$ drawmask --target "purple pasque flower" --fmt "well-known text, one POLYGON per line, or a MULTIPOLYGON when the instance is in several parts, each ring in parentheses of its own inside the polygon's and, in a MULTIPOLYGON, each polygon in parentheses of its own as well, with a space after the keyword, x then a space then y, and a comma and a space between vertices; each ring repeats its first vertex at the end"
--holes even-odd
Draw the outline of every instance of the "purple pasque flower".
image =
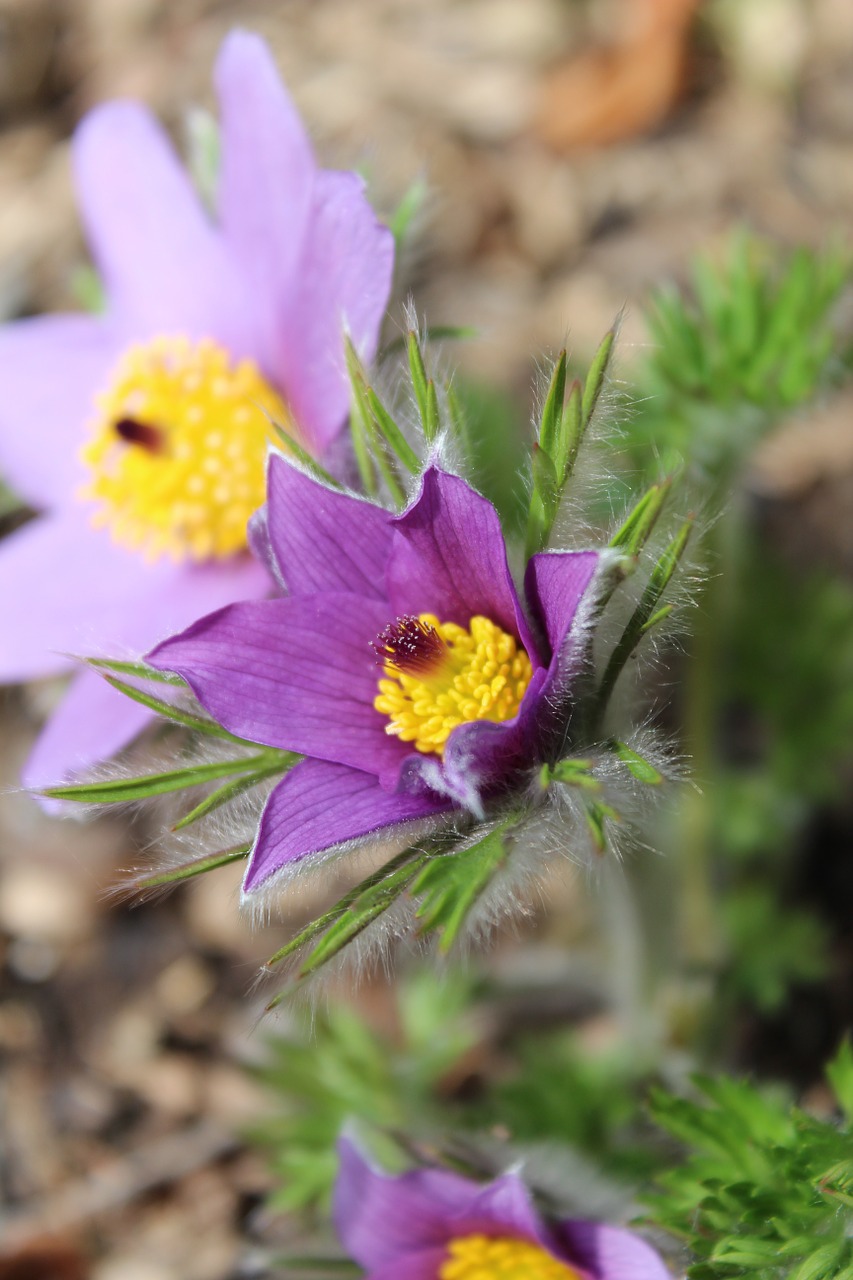
MULTIPOLYGON (((59 315, 19 321, 0 329, 0 473, 43 515, 0 543, 0 594, 8 610, 0 636, 0 682, 24 680, 71 670, 70 654, 140 652, 193 619, 232 600, 262 596, 271 589, 268 574, 246 551, 246 519, 262 503, 270 416, 279 420, 314 453, 321 454, 339 433, 349 408, 343 344, 345 327, 366 360, 373 355, 391 283, 393 238, 376 220, 357 174, 321 170, 264 42, 239 30, 226 37, 217 61, 215 79, 221 118, 221 157, 215 217, 209 216, 162 128, 140 104, 112 101, 88 113, 73 138, 74 169, 84 226, 108 299, 103 315, 59 315)), ((144 707, 121 696, 91 671, 81 673, 45 730, 24 773, 28 785, 40 786, 109 756, 132 738, 150 717, 144 707)))
POLYGON ((391 1177, 373 1168, 350 1140, 340 1140, 340 1168, 334 1192, 333 1217, 339 1237, 348 1254, 367 1271, 366 1280, 478 1280, 484 1276, 531 1280, 669 1280, 669 1273, 655 1250, 632 1231, 585 1220, 546 1221, 534 1206, 522 1179, 512 1171, 484 1185, 445 1170, 419 1169, 391 1177))
POLYGON ((279 577, 286 597, 227 606, 157 646, 147 660, 156 668, 179 673, 216 720, 243 738, 306 755, 272 791, 263 812, 243 886, 248 894, 300 859, 369 837, 410 842, 423 824, 464 810, 482 818, 491 801, 527 784, 532 767, 564 750, 577 678, 585 662, 601 553, 592 550, 533 555, 525 576, 525 610, 510 574, 497 512, 460 477, 430 466, 413 503, 400 515, 321 484, 280 455, 272 454, 268 470, 268 501, 253 523, 254 542, 279 577))

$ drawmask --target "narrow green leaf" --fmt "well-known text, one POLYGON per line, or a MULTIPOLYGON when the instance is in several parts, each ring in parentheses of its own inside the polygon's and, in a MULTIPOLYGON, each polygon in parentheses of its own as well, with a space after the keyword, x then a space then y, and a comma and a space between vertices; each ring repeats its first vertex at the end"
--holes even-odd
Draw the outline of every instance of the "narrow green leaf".
POLYGON ((611 740, 609 746, 614 755, 623 762, 634 777, 647 785, 656 786, 661 784, 664 780, 664 775, 646 759, 623 742, 616 740, 611 740))
POLYGON ((350 431, 355 457, 363 490, 367 496, 372 498, 376 496, 378 489, 375 463, 370 446, 370 428, 368 420, 368 413, 363 392, 364 381, 361 364, 351 343, 348 339, 345 345, 345 352, 351 392, 350 431))
POLYGON ((283 1275, 290 1276, 301 1273, 314 1274, 318 1273, 322 1276, 363 1277, 365 1273, 358 1265, 347 1259, 286 1255, 274 1259, 274 1267, 284 1268, 283 1275))
MULTIPOLYGON (((449 340, 462 341, 478 337, 479 330, 474 326, 435 325, 437 326, 425 326, 421 331, 422 339, 427 343, 449 340)), ((392 355, 407 349, 409 336, 393 338, 383 349, 378 358, 379 364, 392 355)))
POLYGON ((558 493, 557 476, 552 458, 540 444, 534 444, 532 455, 532 464, 534 491, 539 497, 543 506, 549 530, 557 509, 558 493))
POLYGON ((412 222, 422 207, 427 191, 427 185, 423 178, 418 177, 412 182, 388 220, 388 226, 391 231, 397 246, 398 250, 404 241, 412 222))
POLYGON ((652 614, 650 618, 643 624, 642 630, 642 634, 646 634, 650 630, 659 623, 671 615, 673 611, 673 604, 666 604, 652 614))
POLYGON ((305 449, 303 445, 282 426, 270 417, 269 422, 279 439, 285 452, 291 455, 312 475, 328 487, 338 490, 342 487, 322 465, 305 449))
POLYGON ((448 382, 445 386, 445 401, 452 431, 460 442, 467 455, 470 448, 470 442, 466 417, 461 401, 452 382, 448 382))
POLYGON ((540 446, 549 456, 554 457, 559 425, 562 419, 566 382, 567 354, 563 349, 555 363, 540 421, 538 437, 540 446))
POLYGON ((379 425, 370 407, 368 396, 368 387, 365 372, 352 343, 346 339, 346 356, 351 385, 353 406, 352 427, 358 426, 362 442, 372 461, 362 473, 364 480, 368 470, 374 484, 373 462, 378 469, 394 502, 401 508, 405 500, 405 494, 386 449, 379 425))
POLYGON ((418 474, 421 469, 421 460, 411 447, 394 419, 379 399, 373 388, 368 387, 366 393, 368 406, 378 429, 393 452, 410 473, 418 474))
POLYGON ((527 558, 541 550, 547 543, 557 508, 558 500, 557 478, 552 459, 538 443, 534 443, 531 458, 533 485, 528 515, 526 548, 527 558))
POLYGON ((586 819, 596 850, 600 854, 604 853, 607 845, 606 824, 608 820, 619 823, 621 819, 617 811, 611 806, 602 802, 590 802, 586 810, 586 819))
POLYGON ((144 663, 91 657, 83 659, 87 665, 100 672, 108 671, 118 675, 126 675, 134 678, 186 687, 183 678, 171 672, 164 672, 148 666, 144 663))
POLYGON ((609 547, 624 549, 627 554, 634 556, 639 554, 653 530, 669 494, 673 479, 669 477, 663 481, 650 487, 641 497, 610 541, 609 547))
POLYGON ((206 764, 201 764, 129 779, 112 779, 100 782, 72 784, 46 788, 39 792, 46 797, 83 803, 115 803, 131 801, 185 789, 227 776, 253 769, 269 759, 266 755, 206 764))
POLYGON ((622 635, 611 654, 598 693, 598 717, 600 721, 619 674, 644 634, 663 614, 663 610, 658 610, 659 600, 670 581, 687 545, 693 526, 693 517, 683 523, 654 566, 637 606, 628 622, 622 635))
POLYGON ((251 851, 251 845, 245 844, 163 871, 157 872, 133 882, 134 891, 140 890, 144 891, 171 886, 231 863, 245 859, 251 851))
POLYGON ((603 388, 613 351, 615 340, 615 329, 611 329, 601 343, 592 362, 584 384, 581 413, 583 431, 587 427, 593 415, 603 388))
POLYGON ((844 1111, 849 1121, 853 1125, 853 1046, 849 1037, 844 1040, 833 1060, 826 1066, 826 1075, 840 1106, 844 1111))
POLYGON ((427 859, 427 855, 422 854, 361 892, 328 928, 311 948, 300 965, 300 976, 305 976, 317 970, 338 954, 399 899, 409 886, 417 872, 427 859))
POLYGON ((428 441, 434 441, 440 429, 440 415, 436 387, 431 378, 427 384, 426 415, 424 422, 425 435, 428 441))
POLYGON ((577 786, 587 790, 600 790, 601 782, 593 776, 594 762, 588 759, 566 758, 553 765, 543 764, 540 774, 540 780, 543 786, 547 787, 551 782, 556 782, 571 786, 577 786))
POLYGON ((384 880, 415 860, 418 855, 418 849, 409 846, 346 893, 337 903, 321 916, 312 921, 267 960, 265 967, 271 969, 298 951, 341 917, 358 899, 384 880))
POLYGON ((173 826, 172 831, 178 831, 198 821, 246 791, 271 777, 283 775, 303 758, 293 753, 281 753, 288 758, 277 760, 249 774, 235 778, 218 788, 197 805, 173 826))
POLYGON ((572 472, 583 433, 582 408, 582 385, 579 379, 574 379, 569 388, 560 422, 554 457, 558 478, 561 485, 565 485, 572 472))
POLYGON ((167 719, 204 734, 242 745, 257 746, 234 735, 215 722, 205 717, 184 710, 114 677, 106 675, 104 677, 109 684, 123 694, 167 719))
POLYGON ((427 433, 427 418, 428 414, 427 401, 427 375, 420 347, 418 335, 415 331, 410 331, 408 335, 408 360, 412 385, 421 420, 425 433, 427 433))
POLYGON ((468 848, 434 856, 419 873, 411 888, 413 896, 422 898, 416 910, 416 916, 421 924, 420 933, 442 932, 438 949, 445 953, 450 950, 472 909, 506 858, 505 835, 512 818, 468 848))

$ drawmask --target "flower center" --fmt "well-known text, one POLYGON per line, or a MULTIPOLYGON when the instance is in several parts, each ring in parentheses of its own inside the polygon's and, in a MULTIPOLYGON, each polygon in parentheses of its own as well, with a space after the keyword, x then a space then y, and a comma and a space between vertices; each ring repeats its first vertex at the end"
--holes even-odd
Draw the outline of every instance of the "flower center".
POLYGON ((288 425, 287 409, 250 359, 233 363, 226 351, 208 338, 194 343, 182 336, 162 337, 128 348, 116 366, 108 389, 96 398, 97 411, 92 437, 81 452, 91 477, 81 495, 98 503, 93 522, 108 529, 115 540, 154 559, 165 553, 175 560, 225 557, 247 546, 246 522, 264 501, 266 443, 274 438, 269 419, 288 425))
POLYGON ((475 720, 505 721, 515 717, 532 675, 530 659, 514 638, 485 616, 473 616, 467 629, 452 623, 442 623, 432 614, 398 618, 379 635, 372 646, 383 663, 384 678, 380 678, 374 708, 390 719, 385 731, 413 744, 420 752, 442 754, 449 735, 458 725, 475 720))
POLYGON ((475 1234, 451 1240, 448 1246, 448 1255, 438 1271, 438 1280, 508 1280, 580 1280, 580 1273, 540 1247, 527 1242, 509 1238, 491 1238, 475 1234))

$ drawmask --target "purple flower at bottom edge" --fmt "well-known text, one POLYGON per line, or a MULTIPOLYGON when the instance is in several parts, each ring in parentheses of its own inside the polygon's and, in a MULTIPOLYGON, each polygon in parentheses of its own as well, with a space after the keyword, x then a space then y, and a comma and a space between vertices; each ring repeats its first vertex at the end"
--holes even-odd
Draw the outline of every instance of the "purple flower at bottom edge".
MULTIPOLYGON (((199 616, 229 602, 269 594, 272 581, 246 549, 245 524, 237 531, 243 550, 174 563, 164 557, 152 562, 91 523, 93 505, 78 495, 87 474, 79 457, 98 395, 113 385, 127 352, 161 339, 214 343, 234 364, 251 359, 309 449, 320 455, 340 433, 350 402, 342 343, 345 326, 365 360, 373 356, 392 280, 393 238, 376 219, 357 174, 319 169, 307 135, 262 39, 238 30, 226 37, 216 62, 215 81, 220 111, 221 160, 214 218, 208 213, 163 129, 139 103, 112 101, 90 110, 75 132, 72 149, 77 192, 88 241, 106 292, 105 314, 66 314, 23 320, 0 327, 0 474, 42 515, 0 543, 0 596, 8 607, 0 635, 0 684, 73 671, 73 656, 138 654, 199 616)), ((67 777, 121 749, 150 719, 149 711, 117 693, 94 672, 83 671, 49 722, 24 772, 24 784, 35 787, 67 777)), ((113 424, 129 450, 154 444, 166 421, 140 427, 130 418, 113 424)), ((262 502, 265 446, 253 454, 259 473, 257 507, 262 502)), ((229 459, 228 433, 219 445, 229 459)))
POLYGON ((367 1271, 367 1280, 464 1280, 486 1274, 492 1250, 508 1264, 516 1261, 520 1270, 506 1273, 558 1280, 669 1280, 669 1273, 655 1250, 632 1231, 585 1220, 546 1222, 533 1205, 522 1179, 510 1172, 485 1185, 447 1171, 420 1169, 392 1177, 374 1169, 349 1139, 340 1140, 340 1168, 334 1192, 333 1219, 342 1244, 352 1258, 367 1271))
MULTIPOLYGON (((254 544, 265 549, 287 593, 285 598, 236 604, 210 615, 154 649, 148 659, 154 667, 182 675, 206 709, 230 731, 256 742, 308 756, 282 779, 267 800, 243 885, 248 894, 290 863, 368 836, 410 839, 438 816, 468 811, 482 818, 490 800, 525 786, 536 763, 556 757, 565 745, 577 678, 587 658, 597 572, 606 559, 596 550, 533 555, 525 575, 526 612, 511 578, 498 516, 491 504, 456 476, 430 466, 415 501, 398 517, 364 500, 327 488, 277 454, 268 467, 268 501, 254 521, 254 544), (424 613, 462 632, 477 618, 500 631, 501 642, 527 655, 523 690, 514 713, 500 722, 475 718, 454 727, 441 750, 414 749, 375 705, 383 672, 375 650, 391 633, 402 648, 424 613)), ((399 662, 416 672, 437 661, 440 684, 443 667, 455 660, 428 629, 399 662)))

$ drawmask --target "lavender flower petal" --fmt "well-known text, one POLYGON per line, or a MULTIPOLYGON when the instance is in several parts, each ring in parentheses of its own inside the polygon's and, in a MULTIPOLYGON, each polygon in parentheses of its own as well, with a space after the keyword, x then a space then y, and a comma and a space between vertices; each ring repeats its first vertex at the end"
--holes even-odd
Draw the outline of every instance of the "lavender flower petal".
POLYGON ((391 1262, 372 1270, 365 1276, 365 1280, 436 1280, 440 1267, 447 1257, 447 1250, 443 1248, 419 1251, 415 1254, 397 1257, 391 1262))
POLYGON ((307 760, 295 767, 272 792, 265 807, 243 886, 246 893, 252 892, 284 866, 350 841, 383 833, 401 847, 411 843, 422 829, 423 821, 447 811, 451 806, 435 799, 390 794, 382 790, 376 777, 358 770, 317 760, 307 760))
POLYGON ((457 1213, 452 1220, 452 1235, 456 1237, 471 1234, 503 1235, 518 1239, 524 1239, 545 1249, 554 1249, 556 1240, 535 1208, 524 1183, 515 1173, 508 1173, 479 1188, 476 1198, 457 1213))
POLYGON ((166 561, 152 565, 130 555, 102 532, 90 527, 84 507, 34 520, 0 542, 0 598, 10 601, 16 612, 15 626, 0 627, 0 680, 9 682, 53 674, 68 669, 74 656, 137 654, 195 618, 239 596, 264 595, 270 587, 265 571, 245 554, 217 564, 178 566, 166 561))
POLYGON ((395 531, 387 573, 388 593, 397 615, 432 612, 441 619, 467 627, 472 616, 482 614, 520 638, 535 665, 538 661, 536 645, 525 620, 509 572, 499 518, 491 504, 459 478, 432 467, 425 472, 421 492, 411 507, 394 521, 395 531))
POLYGON ((116 101, 99 106, 87 115, 74 135, 73 154, 81 211, 92 251, 109 294, 113 316, 125 341, 138 341, 158 332, 168 334, 186 333, 192 338, 211 336, 224 343, 234 357, 252 354, 253 324, 250 293, 221 236, 211 224, 165 133, 150 114, 133 101, 116 101))
POLYGON ((308 233, 295 286, 287 297, 281 325, 275 368, 280 381, 288 390, 288 399, 298 425, 314 449, 322 452, 334 437, 349 408, 350 391, 346 368, 343 338, 345 331, 364 360, 372 359, 391 287, 394 255, 393 234, 378 221, 365 195, 363 180, 354 173, 323 171, 317 177, 308 233))
POLYGON ((345 1138, 339 1142, 340 1169, 334 1192, 332 1213, 337 1232, 348 1254, 360 1265, 370 1270, 393 1264, 421 1250, 438 1249, 455 1234, 450 1224, 478 1201, 481 1188, 475 1183, 455 1174, 437 1170, 416 1170, 396 1176, 387 1175, 373 1168, 351 1141, 345 1138))
POLYGON ((222 149, 218 204, 219 221, 229 250, 249 282, 258 319, 262 366, 290 393, 290 382, 280 376, 281 344, 280 327, 301 272, 318 170, 302 122, 281 80, 267 45, 258 36, 240 30, 229 33, 222 45, 214 75, 220 108, 222 149))
POLYGON ((391 546, 392 530, 388 513, 371 503, 330 489, 312 479, 278 455, 270 456, 267 479, 268 491, 267 520, 270 540, 277 560, 282 582, 292 595, 330 591, 346 591, 384 600, 383 584, 384 566, 391 546))
POLYGON ((525 578, 525 591, 532 607, 542 621, 552 653, 558 653, 563 646, 566 636, 576 619, 584 596, 601 561, 601 553, 594 551, 543 552, 533 556, 529 562, 525 578))
POLYGON ((0 473, 21 496, 38 508, 68 503, 83 474, 77 458, 81 426, 92 413, 94 393, 104 384, 118 352, 114 336, 107 322, 88 316, 58 315, 23 320, 0 328, 0 473))
POLYGON ((148 658, 154 667, 182 674, 209 712, 228 729, 251 740, 379 774, 395 767, 407 752, 404 744, 384 732, 384 718, 373 708, 378 670, 369 645, 387 621, 387 605, 340 592, 234 605, 198 621, 181 634, 160 644, 148 658))
POLYGON ((553 734, 566 727, 567 705, 588 655, 590 631, 595 609, 594 578, 602 563, 602 554, 594 551, 539 553, 531 558, 525 576, 525 591, 534 613, 541 619, 552 653, 547 680, 542 690, 542 730, 553 734))
MULTIPOLYGON (((83 774, 99 761, 112 756, 130 743, 152 719, 151 713, 144 707, 119 693, 94 671, 84 670, 75 677, 63 700, 42 731, 22 771, 22 782, 25 787, 36 789, 70 780, 83 774)), ((56 809, 65 809, 65 805, 57 804, 56 809)))
POLYGON ((565 1260, 580 1266, 596 1280, 624 1280, 628 1276, 633 1280, 671 1280, 670 1274, 657 1252, 638 1235, 628 1230, 583 1220, 562 1222, 557 1229, 563 1243, 565 1260))
POLYGON ((100 654, 106 636, 112 645, 127 643, 128 609, 139 586, 141 563, 128 565, 127 553, 88 525, 81 510, 36 519, 0 542, 0 596, 14 612, 15 624, 0 627, 0 681, 12 682, 59 673, 72 665, 71 653, 100 654))

